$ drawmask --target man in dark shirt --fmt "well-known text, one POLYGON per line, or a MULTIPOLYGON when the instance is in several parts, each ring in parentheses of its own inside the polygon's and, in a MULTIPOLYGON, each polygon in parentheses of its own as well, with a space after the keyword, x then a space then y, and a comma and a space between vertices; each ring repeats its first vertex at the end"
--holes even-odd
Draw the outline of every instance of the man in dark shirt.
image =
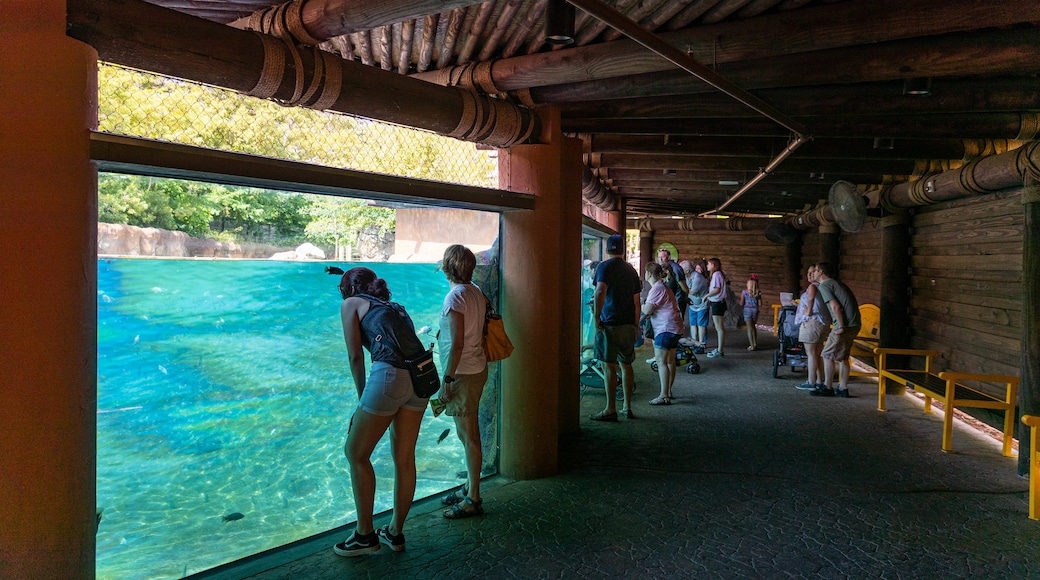
POLYGON ((623 236, 614 234, 608 238, 606 250, 609 258, 598 265, 595 274, 594 315, 597 331, 594 344, 594 357, 606 364, 605 388, 606 404, 604 410, 591 416, 592 421, 617 421, 616 401, 617 365, 621 364, 622 387, 624 394, 624 406, 620 413, 627 418, 634 418, 631 405, 634 377, 632 365, 635 356, 634 346, 638 333, 636 322, 642 283, 634 268, 624 260, 625 246, 623 236))
POLYGON ((858 302, 852 292, 848 287, 832 277, 837 273, 835 268, 827 262, 819 262, 816 267, 820 282, 818 288, 823 301, 828 305, 833 322, 833 326, 822 352, 826 385, 809 392, 814 396, 828 396, 849 397, 848 384, 851 369, 849 358, 852 346, 861 328, 858 302), (839 388, 832 390, 834 369, 837 362, 839 373, 839 388))

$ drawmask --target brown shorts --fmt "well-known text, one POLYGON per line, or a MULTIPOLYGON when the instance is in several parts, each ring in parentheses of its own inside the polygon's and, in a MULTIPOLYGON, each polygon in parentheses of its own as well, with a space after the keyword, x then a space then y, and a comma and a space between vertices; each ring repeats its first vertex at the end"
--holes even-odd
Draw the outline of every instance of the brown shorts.
POLYGON ((859 326, 854 327, 847 327, 843 329, 842 333, 838 334, 832 331, 828 337, 822 352, 822 358, 828 359, 840 362, 847 360, 851 351, 852 346, 860 330, 859 326))
POLYGON ((454 381, 451 385, 452 397, 446 404, 445 413, 450 416, 462 417, 467 416, 474 416, 478 414, 480 401, 488 375, 487 367, 480 373, 465 375, 457 374, 454 381))
POLYGON ((829 327, 818 320, 814 319, 809 319, 802 323, 799 328, 798 339, 800 342, 813 344, 822 342, 828 337, 829 331, 829 327))

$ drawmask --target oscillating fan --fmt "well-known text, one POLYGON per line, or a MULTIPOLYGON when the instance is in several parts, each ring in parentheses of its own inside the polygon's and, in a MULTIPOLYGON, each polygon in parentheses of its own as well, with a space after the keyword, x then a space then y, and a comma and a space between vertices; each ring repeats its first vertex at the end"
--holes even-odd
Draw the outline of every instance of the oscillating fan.
POLYGON ((867 213, 866 202, 864 197, 855 185, 846 181, 839 180, 832 185, 829 192, 829 205, 835 220, 843 230, 851 233, 859 231, 864 224, 867 213))

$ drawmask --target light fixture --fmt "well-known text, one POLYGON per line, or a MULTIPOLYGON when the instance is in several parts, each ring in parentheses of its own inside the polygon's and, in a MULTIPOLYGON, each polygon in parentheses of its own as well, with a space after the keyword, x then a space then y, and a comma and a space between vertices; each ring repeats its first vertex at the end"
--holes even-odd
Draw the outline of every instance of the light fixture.
POLYGON ((663 169, 662 171, 663 175, 675 176, 678 172, 674 169, 663 169))
POLYGON ((931 78, 925 77, 917 77, 904 80, 903 95, 922 96, 932 96, 931 85, 931 78))
POLYGON ((735 180, 719 180, 718 183, 721 186, 735 186, 739 185, 739 181, 735 180))
POLYGON ((892 150, 894 147, 894 140, 891 138, 876 137, 878 138, 874 138, 873 145, 873 149, 878 150, 892 150))
POLYGON ((823 180, 826 178, 825 177, 824 173, 816 172, 810 172, 809 177, 809 179, 814 180, 823 180))
POLYGON ((681 146, 682 144, 680 140, 674 137, 669 134, 665 134, 663 140, 663 146, 681 146))
POLYGON ((564 0, 549 0, 545 13, 545 42, 558 45, 568 45, 574 43, 575 7, 564 0))

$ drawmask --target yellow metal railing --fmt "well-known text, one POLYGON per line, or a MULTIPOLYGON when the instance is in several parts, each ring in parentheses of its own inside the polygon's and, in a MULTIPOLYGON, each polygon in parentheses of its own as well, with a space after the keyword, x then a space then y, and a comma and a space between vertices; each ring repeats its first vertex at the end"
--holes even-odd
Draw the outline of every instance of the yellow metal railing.
POLYGON ((1040 520, 1040 447, 1040 416, 1024 415, 1021 418, 1022 423, 1030 427, 1030 447, 1029 470, 1029 518, 1036 520, 1040 520))

